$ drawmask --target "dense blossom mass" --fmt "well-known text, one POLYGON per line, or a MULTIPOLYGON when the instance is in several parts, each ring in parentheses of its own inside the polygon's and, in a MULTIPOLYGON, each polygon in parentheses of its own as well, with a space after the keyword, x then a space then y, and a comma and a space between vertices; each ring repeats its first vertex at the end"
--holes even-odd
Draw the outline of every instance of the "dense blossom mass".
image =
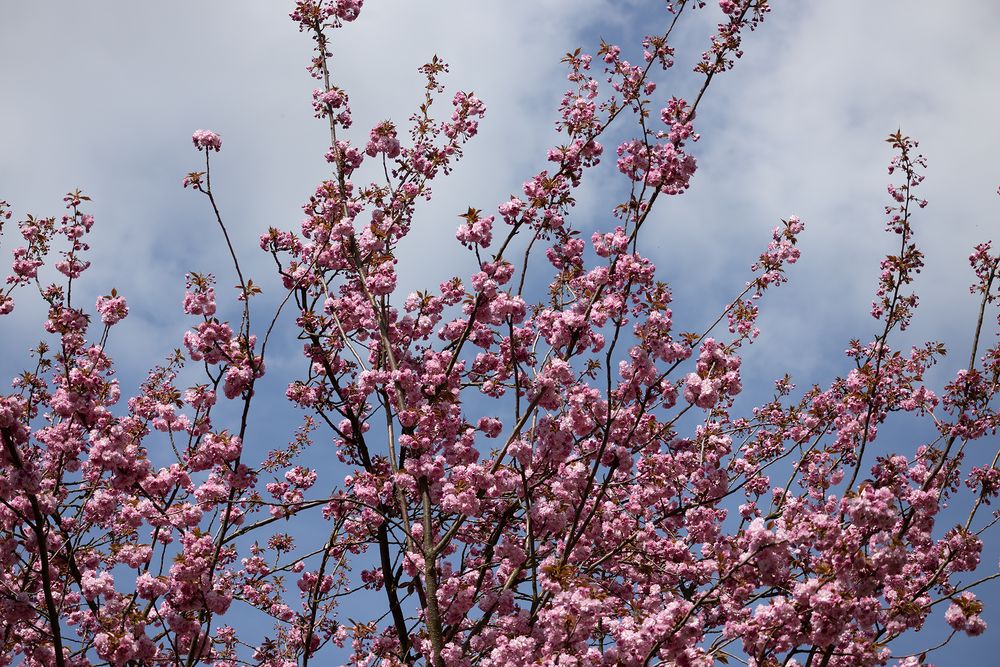
MULTIPOLYGON (((558 108, 559 143, 538 156, 546 165, 488 213, 471 205, 459 215, 454 243, 474 256, 477 270, 421 292, 398 282, 399 249, 434 182, 455 169, 487 110, 472 92, 445 93, 446 64, 436 56, 421 68, 425 93, 407 123, 353 117, 348 93, 334 83, 331 38, 362 12, 362 0, 297 0, 290 18, 314 41, 312 109, 329 129, 329 178, 313 188, 297 230, 270 228, 259 240, 277 267, 278 280, 260 287, 244 275, 212 189, 211 172, 222 139, 206 129, 191 138, 205 162, 182 183, 206 198, 239 281, 236 300, 219 300, 213 274, 190 272, 182 307, 191 322, 176 351, 148 374, 135 395, 124 397, 109 354, 112 329, 130 314, 125 296, 112 289, 90 308, 73 287, 87 268, 88 197, 72 191, 61 217, 21 219, 0 314, 35 289, 47 308, 44 339, 0 403, 0 663, 39 666, 431 665, 437 667, 532 665, 827 667, 928 665, 934 653, 900 652, 896 639, 929 625, 973 637, 986 631, 976 585, 999 575, 981 556, 1000 482, 996 441, 1000 346, 988 336, 996 314, 998 253, 985 241, 969 256, 979 311, 970 323, 972 353, 943 388, 928 388, 923 378, 946 351, 938 342, 894 350, 894 334, 908 326, 919 304, 913 286, 924 260, 917 243, 925 162, 912 139, 894 132, 885 228, 899 248, 883 260, 871 312, 875 332, 849 342, 843 378, 799 390, 778 371, 772 397, 749 411, 736 408, 744 383, 741 352, 761 334, 757 318, 766 293, 784 283, 806 225, 794 215, 782 220, 734 296, 700 332, 679 332, 674 325, 671 290, 639 247, 657 202, 686 192, 697 169, 695 120, 711 83, 736 65, 747 37, 771 11, 766 0, 676 1, 667 6, 662 32, 641 39, 641 48, 603 43, 593 54, 577 50, 565 56, 569 86, 558 108), (285 446, 264 453, 251 425, 269 347, 282 337, 300 342, 305 363, 285 394, 304 416, 285 446), (721 21, 695 65, 700 84, 683 97, 660 92, 656 76, 675 65, 675 34, 694 11, 714 11, 721 21), (622 187, 606 224, 588 227, 575 217, 576 192, 609 152, 622 187), (256 308, 262 288, 277 290, 285 319, 256 308), (916 440, 887 435, 889 418, 913 420, 916 440), (624 136, 610 152, 602 142, 624 136)), ((12 219, 10 205, 0 201, 0 221, 12 219)))

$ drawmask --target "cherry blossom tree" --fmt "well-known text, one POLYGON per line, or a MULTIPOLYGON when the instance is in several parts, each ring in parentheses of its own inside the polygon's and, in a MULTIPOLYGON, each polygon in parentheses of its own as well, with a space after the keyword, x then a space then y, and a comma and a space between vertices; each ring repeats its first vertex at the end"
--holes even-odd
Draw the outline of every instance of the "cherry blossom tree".
MULTIPOLYGON (((884 258, 872 306, 873 330, 848 344, 843 377, 799 390, 776 368, 773 397, 748 410, 736 404, 743 385, 740 354, 761 334, 756 323, 765 294, 784 283, 805 224, 793 215, 780 222, 736 293, 700 332, 674 330, 671 291, 639 248, 655 203, 684 193, 695 173, 696 112, 716 78, 734 68, 749 35, 771 10, 766 0, 674 1, 662 13, 664 26, 636 47, 607 44, 565 55, 569 86, 558 108, 559 144, 546 150, 547 166, 488 214, 472 206, 460 215, 454 240, 475 257, 476 271, 421 292, 397 283, 398 251, 433 183, 457 167, 487 108, 472 92, 445 93, 446 63, 436 57, 421 68, 425 94, 406 123, 368 119, 355 131, 348 93, 337 85, 329 41, 361 12, 362 0, 297 0, 290 17, 313 42, 314 115, 328 126, 330 178, 315 186, 297 230, 271 228, 259 241, 275 264, 278 281, 255 283, 242 269, 212 186, 212 167, 223 141, 207 129, 192 135, 203 162, 182 184, 205 199, 239 282, 235 303, 218 304, 213 275, 190 272, 182 308, 192 321, 179 349, 150 371, 138 393, 123 400, 112 362, 112 328, 130 312, 124 296, 113 289, 92 308, 74 299, 74 283, 88 267, 89 198, 78 190, 66 195, 63 216, 21 218, 12 271, 0 296, 2 314, 36 291, 49 313, 30 365, 0 399, 0 622, 3 664, 76 666, 91 665, 410 665, 716 665, 836 667, 927 664, 928 653, 899 654, 896 640, 942 618, 952 636, 985 632, 977 586, 1000 575, 979 569, 985 531, 1000 517, 988 507, 1000 493, 996 440, 1000 345, 990 340, 1000 258, 987 241, 971 250, 971 290, 980 300, 968 359, 943 388, 928 388, 923 378, 946 351, 941 343, 893 349, 918 307, 913 285, 924 261, 917 243, 926 159, 902 132, 892 133, 886 229, 899 249, 884 258), (245 448, 270 346, 283 339, 302 341, 303 370, 287 382, 286 398, 303 412, 286 445, 266 452, 245 448), (696 69, 701 85, 684 98, 660 91, 652 75, 674 66, 674 30, 694 13, 722 10, 696 69), (613 135, 622 200, 607 204, 611 222, 589 234, 573 217, 577 189, 607 153, 601 141, 613 135), (916 440, 885 435, 888 420, 909 419, 923 430, 916 440), (278 313, 254 308, 262 288, 281 292, 278 313)), ((1 202, 0 219, 12 220, 11 205, 1 202)))

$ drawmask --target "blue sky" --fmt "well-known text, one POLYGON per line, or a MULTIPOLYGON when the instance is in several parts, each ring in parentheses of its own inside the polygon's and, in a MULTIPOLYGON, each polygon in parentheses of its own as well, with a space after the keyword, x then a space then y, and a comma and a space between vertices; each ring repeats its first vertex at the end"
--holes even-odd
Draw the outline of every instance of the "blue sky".
MULTIPOLYGON (((1000 6, 988 0, 964 0, 947 6, 926 0, 801 2, 775 4, 767 23, 746 41, 746 55, 734 71, 715 82, 697 120, 703 138, 693 149, 701 165, 689 193, 665 203, 647 229, 644 247, 676 290, 679 327, 697 329, 747 280, 747 270, 780 217, 795 213, 806 222, 801 261, 790 273, 792 282, 768 296, 762 319, 763 338, 746 355, 745 374, 762 386, 788 369, 801 385, 827 381, 848 368, 841 353, 850 337, 870 337, 875 328, 867 313, 880 258, 894 242, 881 232, 889 151, 882 139, 897 127, 919 140, 931 163, 922 193, 931 203, 914 222, 928 264, 917 285, 922 306, 904 342, 943 339, 952 351, 937 377, 952 373, 967 355, 975 303, 965 288, 972 281, 965 259, 974 243, 1000 235, 999 125, 1000 55, 994 46, 1000 6)), ((94 266, 84 284, 93 297, 115 286, 127 296, 133 315, 114 332, 111 347, 128 391, 149 366, 179 344, 185 325, 180 306, 185 271, 217 272, 222 294, 235 283, 204 201, 179 185, 184 174, 201 166, 188 137, 198 127, 220 132, 224 150, 216 161, 215 186, 246 272, 265 287, 264 303, 277 294, 269 259, 257 249, 256 237, 270 225, 293 229, 301 217, 300 205, 326 173, 324 132, 308 105, 313 83, 305 71, 311 44, 286 17, 286 3, 258 1, 130 3, 62 1, 8 4, 0 12, 0 196, 12 202, 16 214, 58 215, 63 192, 79 186, 95 199, 94 266)), ((473 90, 488 104, 488 115, 456 174, 435 184, 436 199, 420 213, 400 266, 404 294, 468 270, 469 255, 451 241, 458 213, 470 206, 490 210, 542 166, 565 79, 558 59, 577 45, 592 48, 599 36, 621 40, 627 54, 639 35, 660 30, 662 3, 581 0, 490 3, 368 2, 359 21, 335 37, 335 78, 351 94, 357 141, 383 117, 403 122, 417 103, 421 82, 415 68, 436 52, 452 65, 448 86, 473 90)), ((31 346, 42 314, 23 303, 0 327, 5 376, 20 369, 17 353, 31 346)), ((608 224, 612 189, 596 178, 580 192, 577 219, 589 226, 608 224)), ((960 644, 937 660, 944 665, 985 657, 1000 644, 993 629, 984 638, 960 644)), ((687 25, 679 67, 699 54, 712 25, 700 19, 687 25)), ((300 368, 295 344, 268 360, 276 384, 300 368)), ((661 82, 663 96, 693 94, 691 79, 679 71, 661 82)), ((265 434, 284 439, 293 425, 265 434)), ((12 241, 7 235, 0 257, 6 262, 12 241)), ((1000 614, 988 617, 1000 629, 1000 614)))

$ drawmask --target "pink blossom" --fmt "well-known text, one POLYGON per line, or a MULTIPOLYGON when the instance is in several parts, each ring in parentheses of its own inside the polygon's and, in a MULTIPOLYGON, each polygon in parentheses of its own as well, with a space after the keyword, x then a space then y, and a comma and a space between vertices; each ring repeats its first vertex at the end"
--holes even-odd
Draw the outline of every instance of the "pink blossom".
POLYGON ((96 307, 101 316, 101 320, 105 325, 112 326, 126 317, 129 311, 124 297, 114 294, 111 297, 105 296, 98 297, 96 307))
POLYGON ((198 129, 192 134, 192 140, 194 145, 199 151, 204 150, 206 151, 213 150, 217 152, 221 150, 221 140, 218 134, 207 130, 198 129))

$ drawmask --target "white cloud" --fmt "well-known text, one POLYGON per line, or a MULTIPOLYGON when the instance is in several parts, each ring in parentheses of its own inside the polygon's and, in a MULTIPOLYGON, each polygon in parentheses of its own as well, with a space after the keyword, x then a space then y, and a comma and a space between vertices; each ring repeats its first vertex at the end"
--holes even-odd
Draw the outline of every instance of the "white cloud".
MULTIPOLYGON (((122 325, 115 349, 143 369, 147 359, 177 344, 181 323, 179 308, 185 271, 215 271, 224 294, 235 281, 207 202, 179 185, 182 175, 203 166, 188 137, 195 128, 211 128, 223 136, 223 152, 213 160, 214 185, 245 269, 267 287, 274 272, 270 260, 257 247, 257 237, 271 225, 294 230, 302 216, 300 206, 329 171, 322 159, 327 139, 322 123, 313 119, 309 96, 315 84, 306 73, 312 43, 286 16, 288 6, 266 2, 188 2, 163 5, 55 2, 44 9, 21 4, 10 9, 0 29, 0 61, 18 64, 0 69, 0 86, 8 102, 0 108, 0 184, 18 213, 59 214, 61 194, 77 185, 94 198, 91 208, 97 218, 91 255, 95 264, 84 281, 94 295, 116 286, 130 299, 134 315, 122 325)), ((599 17, 605 3, 516 2, 487 6, 463 2, 368 4, 360 20, 334 35, 334 77, 350 93, 356 119, 354 139, 363 143, 369 126, 388 116, 403 126, 420 101, 422 80, 415 69, 436 53, 453 64, 438 113, 450 113, 450 95, 457 89, 473 89, 491 109, 480 136, 469 145, 465 167, 435 185, 438 196, 422 213, 401 272, 405 279, 427 279, 413 288, 429 287, 454 272, 465 253, 451 240, 459 211, 470 205, 488 209, 508 196, 543 159, 564 79, 558 58, 581 40, 581 31, 599 17)))
POLYGON ((896 238, 882 232, 889 177, 884 168, 893 154, 883 139, 898 127, 918 140, 930 163, 922 193, 931 204, 915 216, 916 239, 926 254, 927 267, 915 285, 923 300, 910 338, 941 337, 954 343, 955 363, 966 356, 975 303, 966 290, 972 279, 966 259, 973 245, 996 234, 1000 202, 995 193, 1000 180, 1000 166, 994 156, 1000 132, 992 117, 1000 104, 1000 89, 989 83, 1000 79, 1000 56, 992 47, 1000 6, 985 2, 961 2, 961 10, 944 11, 934 2, 855 2, 801 3, 789 8, 777 6, 760 33, 749 37, 745 59, 712 89, 698 128, 704 132, 700 166, 692 191, 663 210, 662 257, 700 295, 726 281, 736 288, 743 268, 767 241, 767 233, 779 218, 795 212, 808 224, 802 239, 803 259, 790 273, 792 284, 771 295, 765 310, 767 366, 783 359, 806 371, 826 366, 850 335, 864 337, 875 328, 867 313, 881 256, 895 249, 896 238))

